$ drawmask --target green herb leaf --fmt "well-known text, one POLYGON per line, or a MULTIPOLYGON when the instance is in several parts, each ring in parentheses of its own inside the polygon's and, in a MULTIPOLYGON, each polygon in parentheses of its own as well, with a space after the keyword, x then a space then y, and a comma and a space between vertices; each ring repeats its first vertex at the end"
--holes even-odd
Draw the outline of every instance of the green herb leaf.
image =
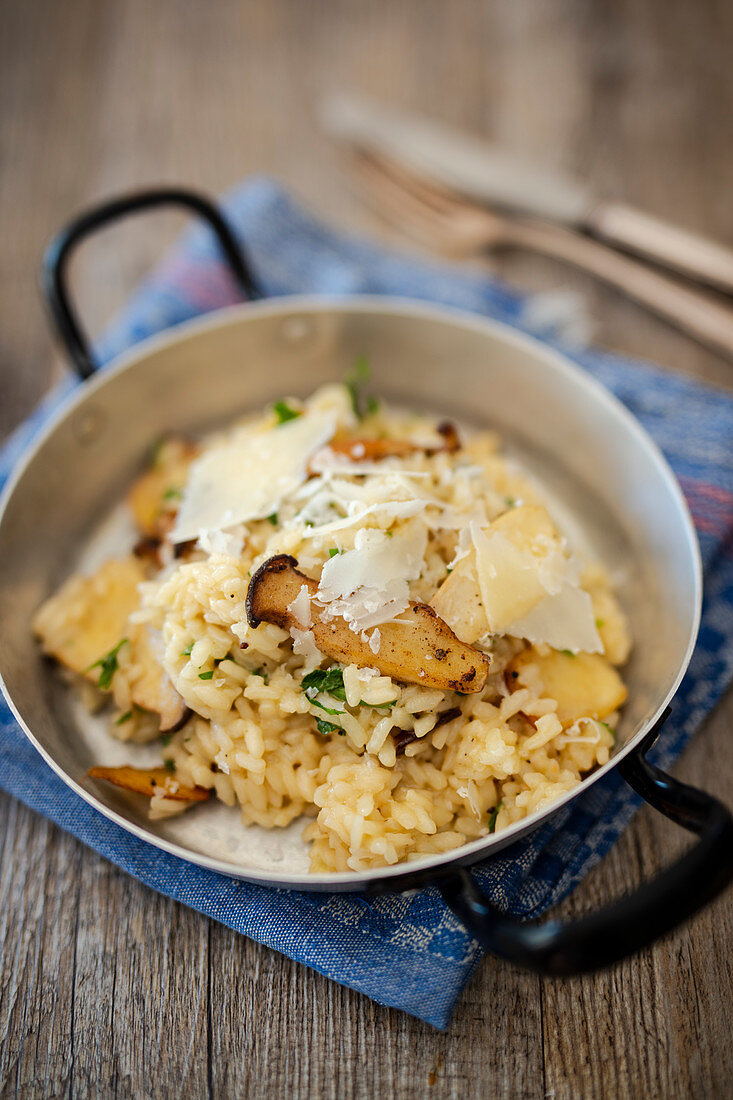
POLYGON ((605 626, 605 620, 599 618, 595 620, 595 624, 596 628, 600 630, 601 629, 605 626))
POLYGON ((452 573, 454 567, 450 566, 447 566, 446 569, 446 573, 448 574, 452 573))
POLYGON ((339 701, 346 702, 346 695, 343 680, 343 671, 337 667, 326 670, 317 669, 304 676, 300 685, 307 694, 309 689, 316 693, 322 693, 329 694, 339 701))
POLYGON ((515 507, 516 503, 515 497, 507 496, 504 498, 507 505, 509 508, 515 507))
POLYGON ((340 726, 329 722, 323 719, 317 718, 316 721, 316 725, 319 733, 324 736, 327 736, 335 732, 341 734, 345 733, 340 726))
POLYGON ((299 417, 301 413, 290 406, 285 402, 281 400, 275 402, 272 407, 275 414, 278 420, 278 425, 282 424, 299 417))
POLYGON ((279 513, 275 512, 266 517, 269 522, 274 526, 277 526, 278 522, 278 514, 279 513))
POLYGON ((120 649, 129 639, 123 638, 115 647, 102 657, 87 668, 84 672, 88 672, 97 667, 101 669, 98 681, 98 687, 102 690, 106 691, 110 689, 112 679, 119 666, 117 655, 120 649))
POLYGON ((330 708, 318 701, 315 697, 317 693, 315 689, 308 689, 305 694, 311 704, 330 715, 338 715, 344 712, 337 708, 330 708))
POLYGON ((606 722, 599 723, 604 726, 611 734, 615 741, 616 737, 616 731, 606 722))
POLYGON ((562 649, 560 652, 566 655, 574 658, 576 655, 572 650, 568 649, 562 649))
POLYGON ((329 558, 332 558, 342 553, 341 549, 335 548, 330 548, 329 551, 329 558))
POLYGON ((263 679, 265 684, 267 684, 269 679, 267 671, 262 668, 256 668, 258 669, 251 670, 251 674, 261 677, 263 679))
POLYGON ((115 725, 120 726, 124 724, 131 719, 133 715, 133 711, 129 710, 123 714, 116 720, 115 725))
POLYGON ((378 412, 380 405, 379 399, 374 396, 370 396, 367 400, 367 415, 374 415, 378 412))
POLYGON ((371 370, 368 360, 364 355, 360 355, 356 359, 352 368, 344 377, 344 384, 350 395, 354 413, 359 419, 363 419, 367 412, 372 412, 369 401, 365 406, 362 388, 368 381, 371 375, 371 370))
POLYGON ((488 827, 489 833, 493 833, 495 830, 497 818, 502 805, 501 799, 490 813, 488 821, 488 827))
POLYGON ((202 680, 211 680, 214 675, 214 670, 210 670, 199 674, 199 678, 202 680))
POLYGON ((174 733, 169 733, 160 735, 160 740, 164 747, 168 745, 172 739, 174 733))
POLYGON ((187 657, 191 655, 194 644, 192 641, 182 652, 181 650, 181 655, 187 657))
POLYGON ((175 765, 175 761, 171 758, 166 758, 163 762, 164 766, 168 771, 172 773, 176 771, 175 765))
POLYGON ((169 439, 169 437, 164 435, 159 437, 152 445, 149 462, 152 467, 157 467, 160 463, 162 455, 162 451, 169 439))
POLYGON ((168 501, 181 499, 183 492, 181 488, 177 487, 170 487, 163 493, 163 500, 168 501))

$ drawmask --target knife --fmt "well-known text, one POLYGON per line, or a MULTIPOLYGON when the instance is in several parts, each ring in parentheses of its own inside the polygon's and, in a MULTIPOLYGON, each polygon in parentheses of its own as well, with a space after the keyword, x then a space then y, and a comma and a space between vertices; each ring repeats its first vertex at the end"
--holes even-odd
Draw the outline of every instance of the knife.
POLYGON ((733 295, 733 251, 710 240, 674 226, 624 204, 600 199, 584 184, 562 174, 524 161, 509 151, 419 115, 390 109, 365 99, 339 94, 322 101, 320 119, 329 134, 367 151, 384 155, 448 190, 487 204, 568 225, 733 295))

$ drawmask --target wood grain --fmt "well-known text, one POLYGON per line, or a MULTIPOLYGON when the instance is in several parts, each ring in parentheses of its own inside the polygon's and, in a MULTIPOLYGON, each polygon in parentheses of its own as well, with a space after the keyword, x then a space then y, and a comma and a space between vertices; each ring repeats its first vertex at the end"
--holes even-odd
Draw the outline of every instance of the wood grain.
MULTIPOLYGON (((347 86, 497 137, 515 149, 585 176, 607 194, 731 243, 733 73, 729 64, 733 8, 723 0, 693 6, 685 0, 442 0, 438 5, 405 0, 360 5, 356 0, 157 0, 8 1, 0 9, 0 156, 2 165, 0 300, 0 433, 17 424, 60 373, 36 291, 36 269, 44 243, 68 214, 100 196, 145 183, 182 181, 215 191, 254 171, 275 174, 334 222, 388 237, 351 193, 338 154, 313 124, 315 105, 323 92, 347 86)), ((662 943, 607 972, 563 982, 544 981, 486 958, 470 982, 446 1034, 371 1002, 151 892, 6 796, 0 798, 0 1095, 26 1097, 424 1097, 724 1097, 730 1094, 733 904, 729 895, 662 943)), ((525 287, 571 286, 585 294, 603 343, 730 386, 731 368, 618 296, 552 262, 511 255, 493 261, 497 270, 525 287)), ((97 327, 178 230, 179 220, 168 217, 135 222, 86 247, 74 273, 85 315, 97 327)), ((663 867, 686 842, 675 830, 644 810, 606 860, 558 910, 562 916, 585 912, 663 867)), ((728 697, 686 753, 675 772, 729 799, 733 790, 732 700, 728 697)))

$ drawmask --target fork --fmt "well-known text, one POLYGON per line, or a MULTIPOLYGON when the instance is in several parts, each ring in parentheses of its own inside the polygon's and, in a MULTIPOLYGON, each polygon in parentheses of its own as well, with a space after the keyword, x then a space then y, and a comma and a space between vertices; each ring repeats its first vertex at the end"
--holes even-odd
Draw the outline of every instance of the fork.
POLYGON ((455 257, 465 257, 503 248, 516 248, 561 260, 586 272, 621 291, 704 345, 733 360, 733 311, 702 292, 694 290, 599 242, 552 223, 505 217, 427 182, 385 157, 359 151, 353 155, 356 172, 377 211, 417 241, 433 250, 455 257))

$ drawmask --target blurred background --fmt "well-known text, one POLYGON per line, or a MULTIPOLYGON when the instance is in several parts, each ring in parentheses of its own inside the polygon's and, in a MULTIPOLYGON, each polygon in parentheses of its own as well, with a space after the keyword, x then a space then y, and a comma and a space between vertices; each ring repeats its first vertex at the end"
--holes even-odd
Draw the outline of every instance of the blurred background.
MULTIPOLYGON (((36 287, 38 263, 46 240, 72 213, 96 199, 144 184, 176 181, 217 193, 249 174, 273 174, 307 204, 339 225, 415 249, 367 208, 356 194, 341 151, 316 123, 316 107, 324 94, 346 89, 421 112, 494 140, 539 162, 573 172, 601 192, 733 245, 732 71, 733 7, 727 0, 619 0, 383 0, 155 0, 4 0, 0 16, 0 145, 2 170, 0 304, 0 433, 22 419, 63 368, 54 353, 36 287)), ((490 261, 495 269, 522 288, 574 287, 582 291, 595 325, 595 341, 718 381, 730 379, 730 366, 616 293, 554 262, 516 253, 490 261)), ((92 324, 100 325, 181 227, 176 215, 157 215, 124 224, 85 247, 74 267, 81 302, 92 324)))

